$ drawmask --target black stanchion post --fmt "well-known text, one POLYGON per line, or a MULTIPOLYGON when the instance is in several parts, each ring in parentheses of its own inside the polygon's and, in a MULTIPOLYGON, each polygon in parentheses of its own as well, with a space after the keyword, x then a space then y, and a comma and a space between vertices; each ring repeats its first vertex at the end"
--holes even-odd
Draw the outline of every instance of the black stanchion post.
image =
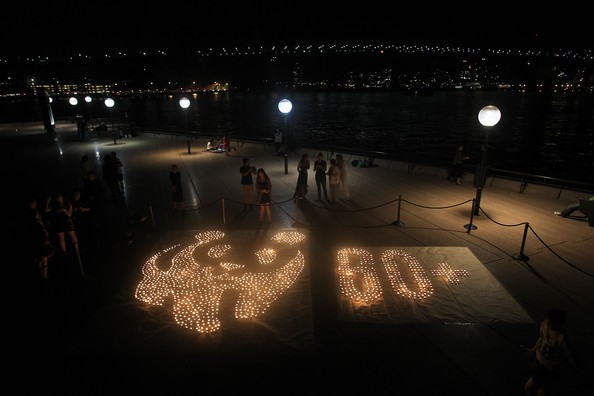
POLYGON ((529 227, 529 223, 525 223, 525 225, 522 242, 520 252, 511 256, 516 260, 524 261, 528 261, 529 257, 523 254, 527 236, 527 232, 529 227))
POLYGON ((467 233, 470 233, 470 230, 474 230, 478 228, 477 227, 473 225, 473 219, 475 212, 476 199, 473 199, 472 202, 472 206, 470 218, 470 223, 465 225, 465 226, 463 227, 467 229, 467 233))
POLYGON ((221 199, 222 205, 222 213, 223 221, 223 225, 226 225, 226 221, 225 204, 225 199, 223 198, 221 199))
POLYGON ((187 138, 187 150, 188 154, 191 154, 191 150, 190 141, 189 135, 187 138))
POLYGON ((397 219, 396 221, 392 222, 392 225, 399 226, 403 226, 404 224, 401 220, 400 222, 401 204, 401 195, 399 195, 398 200, 397 219))
POLYGON ((476 188, 476 195, 473 212, 475 216, 479 216, 480 205, 481 201, 482 191, 485 185, 486 179, 486 167, 485 163, 486 151, 486 142, 482 147, 481 162, 476 168, 474 180, 474 185, 476 188))

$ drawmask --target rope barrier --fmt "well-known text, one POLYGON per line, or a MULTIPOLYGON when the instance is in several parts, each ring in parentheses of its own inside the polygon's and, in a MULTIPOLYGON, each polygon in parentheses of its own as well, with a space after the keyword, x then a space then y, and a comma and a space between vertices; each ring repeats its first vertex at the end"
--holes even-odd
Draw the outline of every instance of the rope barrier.
POLYGON ((514 227, 521 226, 526 224, 528 223, 524 222, 516 224, 504 224, 496 221, 487 214, 483 209, 479 207, 480 211, 490 220, 495 223, 501 226, 508 227, 514 227))
MULTIPOLYGON (((474 199, 470 199, 456 204, 441 206, 430 206, 422 205, 403 199, 399 197, 381 204, 366 208, 356 209, 346 209, 330 208, 326 206, 317 205, 310 202, 310 206, 315 207, 333 212, 358 212, 367 211, 383 207, 398 201, 399 202, 398 215, 398 220, 392 223, 394 225, 404 225, 400 220, 400 203, 404 202, 417 207, 428 209, 448 209, 463 205, 473 201, 473 209, 474 207, 474 199)), ((524 222, 515 224, 505 224, 495 220, 485 212, 483 208, 479 208, 482 213, 491 221, 499 226, 508 227, 525 226, 520 252, 511 256, 517 260, 526 261, 530 258, 523 253, 528 229, 539 239, 548 250, 561 260, 575 269, 589 276, 594 277, 594 274, 590 273, 579 268, 560 256, 554 251, 541 239, 528 222, 524 222)), ((206 205, 198 206, 191 210, 200 210, 215 204, 220 200, 222 201, 223 220, 223 224, 226 224, 225 201, 236 204, 245 205, 242 201, 222 197, 206 205)), ((271 206, 280 205, 292 201, 296 201, 296 224, 299 224, 299 203, 293 198, 285 200, 271 203, 271 206)), ((149 207, 153 224, 153 229, 155 227, 153 211, 153 207, 150 203, 149 207)), ((471 223, 464 226, 469 231, 477 228, 472 225, 472 218, 471 223)), ((253 207, 258 207, 258 204, 252 204, 253 207)), ((471 217, 473 211, 471 209, 471 217)))
MULTIPOLYGON (((399 197, 371 207, 355 209, 343 209, 330 207, 313 203, 308 201, 310 206, 326 210, 330 212, 336 212, 351 213, 368 211, 384 207, 398 201, 398 220, 392 223, 392 225, 405 225, 400 220, 400 207, 402 202, 421 208, 430 209, 448 209, 463 205, 469 202, 473 202, 473 208, 471 211, 471 223, 464 226, 469 231, 477 228, 472 225, 472 213, 474 212, 475 200, 474 198, 454 204, 441 206, 433 206, 421 205, 399 197)), ((545 247, 559 259, 576 270, 581 272, 587 276, 594 277, 594 274, 588 272, 576 266, 562 257, 543 241, 541 237, 536 232, 527 222, 523 222, 514 224, 506 224, 495 220, 481 207, 478 209, 493 223, 503 227, 513 227, 524 226, 524 232, 520 252, 511 256, 517 260, 528 261, 529 257, 523 254, 528 230, 530 230, 545 247)), ((223 197, 206 204, 192 206, 190 210, 203 210, 208 207, 214 205, 221 200, 223 224, 226 224, 226 202, 242 205, 244 205, 244 202, 223 197)), ((271 206, 277 206, 292 201, 296 204, 296 224, 299 224, 299 200, 295 198, 290 198, 283 201, 271 202, 271 206)), ((151 202, 147 205, 153 228, 156 229, 155 218, 153 210, 154 206, 151 202)), ((79 263, 81 272, 84 278, 81 259, 79 257, 79 263)), ((251 207, 259 207, 259 204, 252 204, 251 207)), ((168 210, 162 207, 155 206, 163 210, 168 210)), ((291 216, 287 213, 290 218, 291 216)))
POLYGON ((560 256, 549 246, 542 240, 534 230, 533 228, 529 226, 529 228, 532 232, 543 245, 552 253, 558 258, 573 268, 591 277, 594 277, 594 274, 588 272, 576 266, 560 256))
POLYGON ((406 202, 414 206, 415 206, 428 209, 445 209, 452 208, 458 206, 460 206, 472 201, 472 199, 469 199, 469 200, 456 204, 445 206, 435 206, 429 207, 431 206, 425 206, 417 204, 414 203, 406 200, 401 200, 404 202, 406 202))

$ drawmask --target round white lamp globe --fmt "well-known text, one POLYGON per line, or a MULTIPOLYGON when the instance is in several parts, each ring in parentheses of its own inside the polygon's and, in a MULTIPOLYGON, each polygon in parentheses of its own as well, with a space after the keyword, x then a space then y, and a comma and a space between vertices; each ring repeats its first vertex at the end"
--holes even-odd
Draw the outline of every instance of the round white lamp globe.
POLYGON ((292 103, 287 99, 283 99, 279 101, 278 106, 279 111, 284 114, 288 114, 292 109, 292 103))
POLYGON ((497 106, 489 105, 484 107, 479 111, 478 118, 480 123, 484 126, 494 126, 500 121, 501 117, 501 113, 497 106))

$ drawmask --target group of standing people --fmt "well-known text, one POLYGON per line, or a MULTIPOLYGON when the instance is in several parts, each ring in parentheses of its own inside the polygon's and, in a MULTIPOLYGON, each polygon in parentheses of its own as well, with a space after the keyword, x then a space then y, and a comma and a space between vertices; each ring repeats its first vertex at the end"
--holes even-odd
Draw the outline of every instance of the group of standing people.
MULTIPOLYGON (((272 183, 270 178, 263 168, 258 169, 250 164, 250 159, 245 156, 239 169, 244 207, 244 211, 251 211, 257 204, 260 208, 258 218, 260 223, 266 218, 271 223, 271 197, 272 183), (256 204, 253 202, 256 195, 256 204)), ((337 203, 341 194, 346 201, 350 199, 346 166, 346 162, 341 154, 336 155, 336 159, 332 158, 329 166, 324 158, 323 153, 319 152, 316 160, 313 165, 318 196, 317 201, 321 201, 323 192, 325 200, 331 203, 337 203)), ((174 163, 170 169, 169 176, 172 188, 172 209, 173 213, 179 210, 184 213, 183 189, 178 166, 174 163)), ((303 154, 297 166, 298 178, 293 199, 304 199, 308 191, 308 174, 310 167, 309 154, 303 154)))
POLYGON ((69 194, 59 190, 39 198, 32 196, 27 203, 27 212, 25 218, 25 239, 36 268, 41 279, 48 279, 55 274, 69 274, 72 269, 69 265, 72 257, 77 261, 82 272, 81 252, 94 253, 99 246, 100 234, 107 219, 105 213, 111 189, 114 201, 123 200, 123 179, 121 170, 122 164, 113 151, 104 157, 102 179, 91 166, 89 156, 85 154, 81 158, 79 163, 81 178, 81 184, 72 188, 69 194))
MULTIPOLYGON (((271 221, 271 208, 270 210, 272 182, 270 178, 263 168, 257 169, 250 164, 249 158, 246 157, 242 159, 242 164, 239 169, 241 176, 240 182, 242 189, 244 209, 249 211, 253 210, 254 204, 254 188, 257 193, 257 204, 260 208, 259 217, 260 224, 266 215, 269 224, 271 221)), ((179 170, 177 164, 172 164, 170 170, 169 175, 172 191, 172 212, 175 213, 179 210, 183 214, 185 209, 184 208, 183 187, 179 170)))
POLYGON ((241 182, 243 195, 244 209, 249 211, 253 210, 254 186, 257 193, 257 203, 260 209, 258 218, 260 223, 262 223, 265 215, 269 224, 271 221, 271 210, 270 206, 271 202, 271 193, 272 185, 271 180, 263 168, 257 169, 250 164, 249 158, 243 157, 242 164, 239 169, 239 173, 241 174, 241 182), (254 174, 256 178, 254 183, 254 174))
POLYGON ((272 201, 271 190, 272 192, 272 182, 265 170, 261 168, 256 171, 256 167, 251 165, 249 158, 244 157, 238 171, 241 175, 241 186, 243 194, 243 209, 249 211, 253 210, 254 206, 254 186, 257 193, 256 202, 260 208, 260 212, 258 216, 258 222, 262 224, 265 214, 269 224, 272 220, 272 213, 270 209, 270 204, 272 201), (257 177, 254 183, 254 176, 257 177))
MULTIPOLYGON (((319 152, 313 166, 314 173, 317 190, 317 201, 321 201, 322 193, 327 201, 333 203, 337 203, 341 193, 345 200, 350 200, 350 195, 348 184, 348 175, 346 167, 347 162, 343 158, 342 154, 337 154, 336 159, 331 158, 329 167, 324 157, 322 152, 319 152), (331 191, 328 196, 328 189, 331 191), (329 183, 329 188, 326 187, 329 183)), ((298 178, 293 199, 304 199, 308 191, 308 172, 310 168, 310 162, 308 154, 303 154, 297 166, 298 174, 298 178)))
POLYGON ((75 186, 67 193, 61 189, 40 198, 31 196, 27 204, 27 212, 25 220, 25 232, 27 245, 31 253, 40 278, 47 279, 56 274, 69 274, 72 269, 68 265, 75 259, 79 264, 79 269, 82 273, 81 253, 91 254, 97 251, 102 232, 109 219, 105 216, 110 194, 113 202, 124 201, 124 191, 123 164, 114 150, 103 157, 102 170, 101 174, 95 171, 87 154, 81 156, 79 163, 80 175, 80 185, 75 186))
POLYGON ((86 248, 94 235, 90 235, 92 225, 87 218, 88 213, 91 209, 86 203, 79 188, 74 188, 71 195, 67 196, 60 191, 53 194, 48 194, 40 206, 37 198, 31 197, 28 203, 27 215, 25 221, 25 233, 28 250, 32 256, 36 268, 41 279, 49 279, 51 272, 55 270, 64 273, 70 270, 67 265, 69 253, 73 253, 80 265, 80 256, 79 245, 81 241, 86 248), (50 261, 53 257, 52 263, 60 264, 50 271, 50 261))

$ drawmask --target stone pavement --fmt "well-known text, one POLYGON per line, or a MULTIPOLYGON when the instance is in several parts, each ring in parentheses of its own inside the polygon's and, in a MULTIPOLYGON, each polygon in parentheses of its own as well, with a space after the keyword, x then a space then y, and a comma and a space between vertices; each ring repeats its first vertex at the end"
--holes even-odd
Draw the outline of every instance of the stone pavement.
MULTIPOLYGON (((88 142, 79 142, 74 124, 58 124, 56 139, 45 136, 41 124, 5 124, 0 130, 6 151, 4 168, 17 194, 5 194, 6 207, 23 207, 26 196, 69 190, 82 184, 78 161, 83 154, 90 154, 94 168, 101 172, 101 157, 114 150, 124 165, 125 201, 110 202, 102 216, 102 232, 98 247, 80 249, 85 276, 81 277, 72 254, 49 281, 40 282, 27 271, 20 277, 35 302, 28 303, 27 326, 20 332, 43 379, 24 384, 25 389, 42 385, 50 391, 75 394, 117 394, 136 389, 151 393, 213 390, 224 392, 247 390, 270 394, 308 394, 348 392, 408 394, 520 395, 531 364, 519 344, 532 345, 538 334, 538 325, 552 306, 568 311, 567 323, 580 365, 554 385, 552 394, 585 394, 593 368, 594 291, 594 229, 579 215, 569 220, 552 214, 589 193, 556 189, 531 185, 521 194, 519 182, 490 179, 483 192, 480 215, 471 217, 474 192, 471 174, 458 186, 446 180, 446 170, 424 166, 382 161, 374 168, 348 168, 351 199, 334 204, 317 202, 313 172, 309 176, 310 191, 306 200, 292 200, 297 176, 296 166, 301 153, 308 153, 313 164, 318 150, 303 148, 287 157, 288 173, 284 171, 284 157, 274 155, 271 145, 235 142, 229 155, 205 152, 206 139, 192 139, 189 155, 185 138, 142 132, 114 143, 112 137, 91 135, 88 142), (208 230, 221 230, 240 244, 242 255, 265 245, 262 241, 279 232, 304 233, 305 270, 297 282, 282 321, 272 317, 244 322, 234 318, 232 305, 221 305, 221 329, 213 334, 198 334, 177 325, 170 310, 148 306, 134 297, 144 264, 156 253, 208 230), (505 300, 483 309, 489 320, 467 320, 452 313, 451 320, 390 321, 382 319, 381 307, 349 305, 355 312, 345 312, 336 253, 344 248, 373 250, 420 248, 461 249, 477 261, 505 297, 510 296, 529 320, 512 321, 497 319, 505 300), (264 168, 272 179, 272 224, 258 224, 257 210, 244 212, 238 170, 245 155, 256 168, 264 168), (187 210, 184 214, 172 214, 168 171, 173 162, 180 166, 187 210)), ((426 308, 448 313, 448 307, 428 304, 426 308)), ((355 158, 343 152, 349 163, 355 158)), ((381 278, 384 290, 388 280, 381 278)))

